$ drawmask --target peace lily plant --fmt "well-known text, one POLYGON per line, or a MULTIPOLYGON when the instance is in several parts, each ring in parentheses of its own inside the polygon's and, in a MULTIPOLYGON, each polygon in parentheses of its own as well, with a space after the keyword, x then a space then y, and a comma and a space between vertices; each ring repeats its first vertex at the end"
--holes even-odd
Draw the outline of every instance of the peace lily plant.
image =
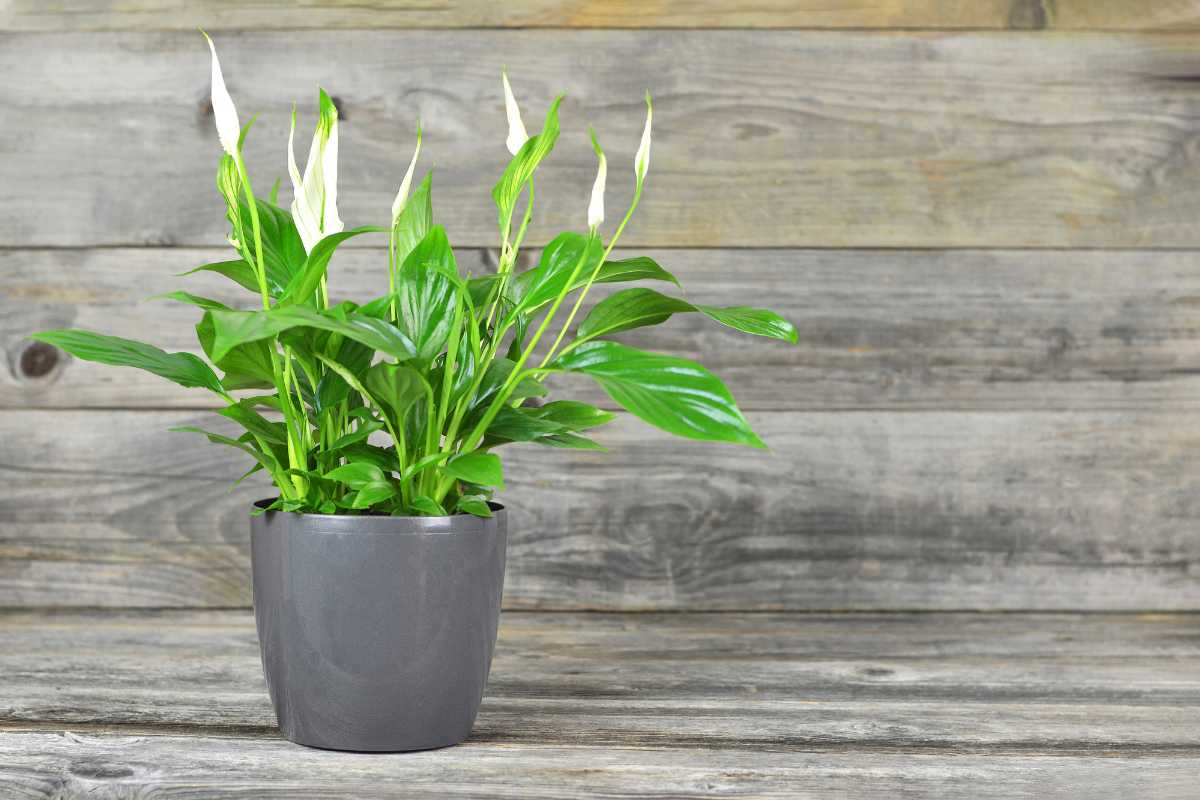
POLYGON ((592 377, 615 403, 649 423, 678 436, 763 447, 721 381, 700 364, 611 341, 609 335, 663 322, 676 313, 698 313, 739 331, 794 342, 797 334, 792 324, 768 310, 700 305, 644 287, 626 288, 601 300, 575 325, 591 288, 598 283, 678 280, 650 258, 609 259, 639 203, 650 167, 652 104, 647 93, 645 126, 633 165, 633 200, 609 237, 603 233, 608 162, 593 130, 590 140, 599 164, 586 212, 586 230, 563 232, 548 242, 535 268, 517 271, 518 255, 531 220, 535 172, 559 138, 559 97, 551 103, 540 133, 527 135, 508 77, 502 76, 511 160, 491 192, 498 211, 500 254, 495 274, 461 275, 445 231, 433 221, 430 174, 412 188, 421 145, 421 132, 385 225, 346 229, 337 210, 338 111, 325 91, 319 93, 319 117, 302 173, 295 157, 296 114, 293 110, 287 157, 293 197, 289 210, 277 204, 277 186, 266 199, 254 194, 243 157, 243 144, 253 121, 243 127, 212 48, 212 104, 221 148, 216 184, 225 202, 234 257, 192 270, 219 273, 258 296, 253 310, 235 308, 180 290, 166 296, 204 311, 195 331, 207 361, 187 352, 168 353, 152 345, 80 330, 52 330, 34 336, 86 360, 144 369, 183 386, 209 389, 225 403, 218 413, 246 430, 236 437, 184 427, 247 453, 273 480, 280 494, 269 508, 292 512, 405 516, 491 515, 490 497, 504 482, 497 447, 514 442, 588 450, 604 449, 586 434, 615 418, 612 413, 572 399, 545 401, 547 375, 574 372, 592 377), (367 303, 330 303, 326 277, 331 258, 343 241, 373 233, 387 234, 389 291, 367 303))

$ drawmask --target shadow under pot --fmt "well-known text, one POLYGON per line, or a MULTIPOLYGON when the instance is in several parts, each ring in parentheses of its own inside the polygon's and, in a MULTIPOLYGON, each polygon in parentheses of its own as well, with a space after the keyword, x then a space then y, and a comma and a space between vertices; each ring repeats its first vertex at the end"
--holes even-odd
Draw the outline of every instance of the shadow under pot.
POLYGON ((326 749, 381 752, 421 750, 458 744, 469 735, 482 699, 496 641, 505 566, 507 511, 492 503, 493 516, 402 517, 302 514, 270 511, 251 518, 253 600, 264 673, 281 732, 294 743, 326 749))

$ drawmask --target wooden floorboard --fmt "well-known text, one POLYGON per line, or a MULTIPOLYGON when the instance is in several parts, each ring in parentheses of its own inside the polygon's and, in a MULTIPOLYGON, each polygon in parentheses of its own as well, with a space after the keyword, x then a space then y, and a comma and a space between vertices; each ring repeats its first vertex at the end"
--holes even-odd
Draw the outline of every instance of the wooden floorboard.
MULTIPOLYGON (((629 250, 617 256, 649 255, 678 276, 683 286, 643 284, 702 304, 767 306, 796 322, 800 338, 798 346, 735 333, 697 315, 678 315, 663 325, 617 335, 628 344, 698 360, 724 378, 745 410, 975 410, 980 411, 1170 409, 1200 409, 1200 261, 1193 252, 1132 251, 910 250, 629 250)), ((193 327, 200 314, 194 307, 147 298, 180 288, 239 307, 252 307, 259 298, 215 275, 179 277, 177 273, 229 256, 229 250, 213 248, 103 248, 76 250, 0 250, 0 408, 115 408, 214 407, 219 398, 201 390, 186 390, 150 374, 75 361, 26 338, 31 332, 58 327, 81 327, 150 342, 170 350, 198 351, 193 327)), ((331 266, 332 298, 365 301, 386 292, 386 252, 352 247, 338 252, 331 266)), ((495 269, 488 251, 459 249, 457 259, 461 272, 478 275, 495 269)), ((576 397, 611 407, 611 401, 587 380, 558 383, 576 397)), ((598 299, 625 286, 597 286, 588 298, 598 299)), ((525 264, 536 264, 537 249, 525 251, 525 264)))
MULTIPOLYGON (((302 132, 311 129, 317 84, 334 94, 342 109, 338 210, 349 225, 382 223, 411 153, 417 119, 424 120, 424 166, 436 164, 435 211, 457 246, 496 246, 496 214, 489 192, 508 160, 499 72, 506 64, 531 130, 539 130, 545 107, 558 92, 566 91, 559 145, 540 173, 530 243, 544 242, 562 229, 581 229, 596 167, 585 126, 595 123, 611 164, 607 201, 612 227, 632 194, 632 160, 644 121, 643 91, 656 96, 654 155, 643 205, 627 232, 626 245, 668 247, 1197 247, 1200 243, 1200 167, 1195 156, 1200 33, 1058 36, 1000 33, 732 31, 323 31, 245 32, 217 37, 229 88, 244 119, 260 114, 246 145, 250 171, 262 193, 285 172, 290 104, 300 102, 302 132)), ((217 245, 228 231, 213 183, 219 149, 209 108, 209 55, 198 32, 1 34, 1 140, 0 246, 217 245)))
POLYGON ((505 613, 486 699, 471 738, 461 747, 421 754, 373 756, 312 751, 280 740, 262 680, 250 611, 43 612, 0 611, 0 792, 4 797, 119 797, 161 793, 176 797, 392 796, 415 791, 423 795, 478 797, 862 797, 866 796, 1193 798, 1200 757, 1200 618, 1193 614, 1117 615, 1041 614, 590 614, 505 613))

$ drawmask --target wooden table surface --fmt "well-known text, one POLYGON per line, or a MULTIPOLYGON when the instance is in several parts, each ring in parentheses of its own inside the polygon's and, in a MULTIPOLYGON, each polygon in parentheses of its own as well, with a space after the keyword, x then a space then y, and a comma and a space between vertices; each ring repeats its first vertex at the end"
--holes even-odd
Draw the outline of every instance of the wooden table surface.
POLYGON ((347 754, 302 748, 279 737, 265 690, 251 611, 54 611, 0 611, 0 798, 129 797, 214 798, 437 796, 472 797, 990 797, 1193 798, 1200 796, 1200 614, 910 614, 712 613, 638 614, 505 612, 487 696, 470 739, 459 747, 413 754, 347 754))

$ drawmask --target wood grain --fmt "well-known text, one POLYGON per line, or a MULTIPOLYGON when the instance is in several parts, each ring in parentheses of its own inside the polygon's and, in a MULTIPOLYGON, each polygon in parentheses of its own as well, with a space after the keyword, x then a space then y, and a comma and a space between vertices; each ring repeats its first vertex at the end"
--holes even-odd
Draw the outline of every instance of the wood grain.
POLYGON ((921 796, 992 798, 1065 796, 1183 798, 1192 796, 1200 748, 1200 678, 1190 665, 1199 655, 1195 615, 836 615, 714 614, 626 615, 511 613, 504 615, 487 695, 469 742, 448 750, 398 756, 337 754, 290 745, 278 738, 263 679, 250 612, 8 613, 0 619, 0 791, 16 798, 164 794, 181 797, 393 796, 431 793, 470 797, 814 797, 921 796))
MULTIPOLYGON (((506 63, 533 130, 552 95, 566 89, 562 138, 540 181, 531 242, 543 242, 563 228, 580 228, 596 164, 583 130, 596 122, 612 166, 608 202, 612 217, 632 193, 630 164, 643 122, 642 92, 648 87, 657 97, 653 165, 645 200, 625 244, 666 247, 1197 247, 1200 241, 1200 167, 1195 159, 1200 99, 1198 34, 1045 37, 1040 35, 773 31, 447 31, 251 32, 219 37, 226 76, 243 117, 262 112, 247 146, 251 170, 263 192, 284 170, 289 102, 301 100, 302 130, 312 124, 311 103, 318 82, 336 96, 342 110, 341 216, 353 225, 380 222, 407 163, 417 118, 425 122, 425 164, 436 164, 439 213, 458 247, 496 245, 490 188, 505 165, 503 110, 496 76, 506 63), (337 55, 333 61, 311 58, 313 51, 337 55)), ((1 51, 4 159, 0 160, 0 246, 214 245, 224 241, 224 221, 212 184, 218 152, 208 101, 208 55, 198 34, 190 33, 5 34, 1 51)))
MULTIPOLYGON (((767 305, 795 321, 802 335, 799 347, 734 333, 700 317, 678 316, 664 325, 616 337, 638 346, 699 360, 727 380, 743 408, 784 410, 881 409, 1025 410, 1195 409, 1200 401, 1200 263, 1190 252, 1000 251, 656 250, 646 252, 680 277, 687 298, 714 305, 767 305)), ((0 250, 0 352, 0 408, 212 407, 217 399, 199 390, 185 390, 152 375, 73 360, 24 338, 38 330, 72 325, 150 341, 168 349, 198 351, 192 327, 199 314, 192 307, 144 298, 179 288, 244 306, 254 298, 218 276, 177 278, 174 274, 225 256, 219 249, 0 250)), ((334 295, 363 301, 384 291, 386 255, 373 249, 340 251, 333 264, 334 295)), ((466 250, 457 254, 460 269, 478 275, 493 269, 485 252, 466 250)), ((612 402, 588 382, 557 382, 562 390, 608 407, 612 402)), ((613 289, 599 286, 591 296, 600 299, 613 289)))
POLYGON ((479 27, 500 28, 889 28, 1112 30, 1195 29, 1200 26, 1200 10, 1192 0, 1147 0, 1138 4, 1120 0, 881 0, 867 4, 845 0, 763 0, 750 4, 733 0, 691 0, 687 2, 645 2, 602 0, 526 0, 498 3, 487 0, 455 0, 434 4, 403 0, 377 0, 368 5, 344 0, 310 0, 302 4, 225 3, 214 0, 184 3, 177 0, 141 0, 116 4, 108 0, 75 0, 68 4, 31 0, 10 0, 0 11, 0 30, 48 31, 191 30, 201 26, 211 31, 236 29, 441 28, 479 27))
MULTIPOLYGON (((1200 439, 1200 419, 1194 413, 760 412, 748 415, 771 452, 675 440, 626 417, 597 434, 614 452, 597 454, 513 446, 505 456, 508 489, 502 499, 513 509, 506 607, 553 609, 1200 609, 1200 542, 1194 534, 1200 511, 1200 489, 1192 464, 1200 439)), ((246 467, 242 454, 166 428, 190 422, 222 431, 221 417, 193 412, 101 411, 92 412, 5 411, 0 426, 0 605, 236 606, 249 604, 246 508, 269 491, 253 479, 230 493, 227 485, 246 467)))

